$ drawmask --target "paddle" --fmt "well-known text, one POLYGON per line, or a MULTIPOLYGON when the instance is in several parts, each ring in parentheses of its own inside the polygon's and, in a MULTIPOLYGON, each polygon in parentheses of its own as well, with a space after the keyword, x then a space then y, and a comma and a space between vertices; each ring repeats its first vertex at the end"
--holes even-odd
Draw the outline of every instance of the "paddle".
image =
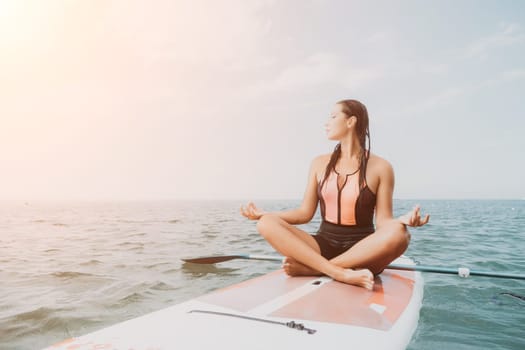
MULTIPOLYGON (((516 279, 525 280, 525 275, 506 273, 499 273, 495 272, 470 270, 469 268, 461 267, 456 269, 452 268, 446 268, 434 266, 408 265, 400 264, 389 264, 386 269, 414 271, 438 273, 445 274, 458 275, 461 277, 478 276, 499 278, 516 279)), ((276 261, 283 261, 283 257, 276 256, 241 254, 235 255, 211 256, 195 258, 185 258, 181 260, 189 263, 206 264, 212 264, 237 259, 255 260, 276 261)))
POLYGON ((192 263, 203 264, 212 264, 231 260, 238 259, 256 260, 275 261, 283 261, 284 257, 261 255, 238 254, 236 255, 210 256, 206 257, 192 258, 183 258, 182 260, 186 262, 192 263))

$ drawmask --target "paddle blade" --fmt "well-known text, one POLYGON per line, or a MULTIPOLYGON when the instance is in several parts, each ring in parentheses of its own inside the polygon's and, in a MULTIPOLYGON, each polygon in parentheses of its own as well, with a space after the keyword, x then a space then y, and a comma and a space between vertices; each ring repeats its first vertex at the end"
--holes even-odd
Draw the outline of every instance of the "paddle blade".
POLYGON ((213 264, 231 260, 235 259, 244 258, 243 256, 237 255, 229 255, 223 256, 225 255, 221 256, 213 256, 194 258, 183 258, 182 260, 189 263, 204 264, 213 264))

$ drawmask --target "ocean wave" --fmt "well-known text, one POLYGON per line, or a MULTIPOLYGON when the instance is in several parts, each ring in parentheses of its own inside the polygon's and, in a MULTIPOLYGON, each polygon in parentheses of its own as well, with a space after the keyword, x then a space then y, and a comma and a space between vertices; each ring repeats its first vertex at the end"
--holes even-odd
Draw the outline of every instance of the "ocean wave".
POLYGON ((96 276, 96 275, 88 273, 72 271, 57 271, 59 272, 54 272, 49 275, 51 276, 62 279, 71 279, 81 277, 91 277, 96 276))
POLYGON ((44 250, 45 253, 55 252, 59 252, 61 250, 56 248, 55 248, 52 248, 44 250))
POLYGON ((115 306, 116 307, 125 307, 131 304, 137 303, 145 300, 146 296, 142 293, 137 292, 133 292, 118 300, 115 306))
POLYGON ((136 233, 131 233, 126 236, 128 237, 139 237, 144 236, 147 234, 144 232, 134 232, 136 233))
POLYGON ((78 265, 83 266, 90 266, 97 265, 103 263, 100 261, 95 259, 91 259, 91 260, 83 262, 78 265))
POLYGON ((128 246, 132 246, 132 248, 134 248, 138 246, 142 247, 143 245, 144 247, 144 243, 140 242, 134 242, 127 241, 119 243, 118 242, 117 246, 121 246, 124 247, 128 246))
POLYGON ((64 310, 66 309, 61 308, 39 307, 32 310, 23 312, 13 315, 9 319, 9 321, 14 322, 37 321, 42 321, 48 319, 50 315, 52 315, 64 310))
MULTIPOLYGON (((39 307, 32 310, 18 313, 0 320, 1 338, 1 343, 10 344, 23 343, 25 338, 42 332, 49 333, 54 329, 67 330, 68 322, 61 314, 67 309, 61 308, 39 307)), ((25 346, 22 348, 34 348, 34 342, 29 346, 25 346)))
POLYGON ((173 290, 177 289, 177 288, 169 284, 163 282, 159 282, 150 287, 150 289, 151 289, 159 291, 166 291, 173 290))
POLYGON ((157 262, 159 263, 149 264, 151 265, 146 265, 145 268, 149 269, 153 269, 160 266, 169 265, 171 266, 172 264, 172 262, 157 262))

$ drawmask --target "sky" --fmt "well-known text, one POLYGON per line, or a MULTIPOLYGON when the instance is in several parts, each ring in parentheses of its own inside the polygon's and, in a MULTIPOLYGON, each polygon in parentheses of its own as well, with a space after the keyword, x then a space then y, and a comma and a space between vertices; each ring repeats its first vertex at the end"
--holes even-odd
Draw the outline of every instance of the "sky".
POLYGON ((367 106, 371 122, 371 151, 391 162, 396 175, 395 199, 525 199, 525 146, 525 1, 323 1, 81 0, 0 0, 0 199, 19 200, 302 199, 311 159, 331 151, 336 144, 326 139, 324 125, 336 101, 349 98, 358 99, 367 106))

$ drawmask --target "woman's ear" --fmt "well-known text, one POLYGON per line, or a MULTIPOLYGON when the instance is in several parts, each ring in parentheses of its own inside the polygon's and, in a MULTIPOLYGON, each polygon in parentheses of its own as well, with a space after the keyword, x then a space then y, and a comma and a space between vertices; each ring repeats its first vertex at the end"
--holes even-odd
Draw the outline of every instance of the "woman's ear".
POLYGON ((349 129, 355 126, 357 122, 357 118, 356 116, 352 116, 347 119, 347 126, 349 129))

